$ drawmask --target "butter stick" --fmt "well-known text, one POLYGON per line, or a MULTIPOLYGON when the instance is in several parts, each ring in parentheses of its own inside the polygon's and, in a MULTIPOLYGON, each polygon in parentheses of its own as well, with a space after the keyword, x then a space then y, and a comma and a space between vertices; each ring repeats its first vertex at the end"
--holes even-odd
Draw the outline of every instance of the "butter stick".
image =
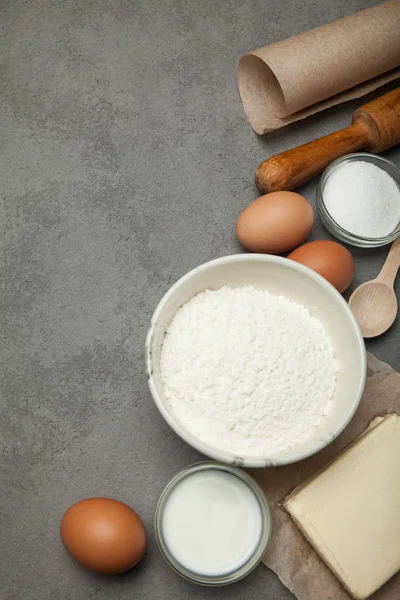
POLYGON ((299 487, 285 499, 285 507, 297 525, 325 562, 336 575, 354 598, 361 600, 369 597, 400 569, 400 416, 393 414, 374 421, 365 433, 325 468, 299 487))

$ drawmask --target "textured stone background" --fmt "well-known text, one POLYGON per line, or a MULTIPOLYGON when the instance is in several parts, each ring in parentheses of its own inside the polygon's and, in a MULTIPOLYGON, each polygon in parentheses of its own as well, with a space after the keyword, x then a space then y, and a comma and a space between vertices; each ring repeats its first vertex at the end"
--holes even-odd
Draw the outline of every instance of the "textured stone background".
MULTIPOLYGON (((358 101, 342 105, 258 140, 244 117, 236 86, 236 64, 242 52, 270 43, 374 4, 371 0, 223 0, 156 0, 1 0, 0 9, 1 294, 0 507, 0 596, 2 600, 113 600, 253 599, 288 600, 292 597, 273 574, 261 565, 246 581, 218 591, 193 587, 180 580, 162 561, 153 539, 152 518, 159 494, 172 475, 201 456, 178 439, 160 417, 148 392, 143 361, 144 339, 152 311, 171 283, 196 265, 213 258, 241 251, 233 232, 239 212, 258 195, 253 183, 253 170, 265 157, 347 125, 358 101), (59 540, 58 525, 63 511, 74 501, 90 495, 113 495, 134 506, 143 518, 150 536, 149 552, 140 566, 125 576, 100 577, 83 570, 68 557, 59 540)), ((398 370, 400 365, 399 333, 396 324, 390 333, 367 347, 398 370)), ((357 284, 376 275, 388 249, 356 253, 357 284)), ((301 190, 314 202, 315 180, 301 190)), ((329 237, 317 224, 313 237, 329 237)), ((400 152, 388 151, 387 156, 400 163, 400 152)))

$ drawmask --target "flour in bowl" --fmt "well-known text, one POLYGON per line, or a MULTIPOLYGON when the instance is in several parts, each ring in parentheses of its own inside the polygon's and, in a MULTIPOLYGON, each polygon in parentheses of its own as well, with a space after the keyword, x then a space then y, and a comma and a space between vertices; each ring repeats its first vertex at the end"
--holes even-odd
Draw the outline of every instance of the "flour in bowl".
POLYGON ((331 340, 321 322, 312 316, 306 308, 282 296, 275 296, 265 291, 249 286, 235 289, 228 287, 200 293, 177 311, 167 331, 161 353, 161 375, 166 397, 180 422, 198 439, 218 449, 244 456, 273 456, 308 440, 331 410, 338 369, 331 340))

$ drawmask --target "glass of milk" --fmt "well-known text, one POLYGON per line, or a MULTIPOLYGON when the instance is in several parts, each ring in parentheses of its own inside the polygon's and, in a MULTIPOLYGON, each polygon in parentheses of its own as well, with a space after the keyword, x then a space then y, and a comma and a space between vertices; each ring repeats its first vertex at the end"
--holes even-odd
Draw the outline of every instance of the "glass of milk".
POLYGON ((202 585, 219 586, 235 582, 249 574, 260 562, 266 550, 270 532, 271 522, 267 503, 262 491, 253 479, 245 472, 235 467, 215 462, 203 462, 189 467, 177 474, 164 489, 157 506, 155 516, 155 529, 158 545, 167 563, 179 574, 186 579, 202 585))

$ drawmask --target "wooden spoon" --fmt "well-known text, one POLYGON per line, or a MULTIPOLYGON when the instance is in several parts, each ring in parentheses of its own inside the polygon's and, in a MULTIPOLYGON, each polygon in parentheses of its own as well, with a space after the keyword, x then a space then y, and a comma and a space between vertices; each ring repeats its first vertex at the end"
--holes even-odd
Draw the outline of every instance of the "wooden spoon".
POLYGON ((364 338, 372 338, 380 335, 389 329, 393 323, 396 317, 398 309, 396 296, 393 288, 397 273, 400 266, 400 236, 393 243, 386 260, 379 274, 376 279, 366 282, 361 285, 354 291, 349 300, 349 305, 353 312, 360 326, 361 332, 364 338))

